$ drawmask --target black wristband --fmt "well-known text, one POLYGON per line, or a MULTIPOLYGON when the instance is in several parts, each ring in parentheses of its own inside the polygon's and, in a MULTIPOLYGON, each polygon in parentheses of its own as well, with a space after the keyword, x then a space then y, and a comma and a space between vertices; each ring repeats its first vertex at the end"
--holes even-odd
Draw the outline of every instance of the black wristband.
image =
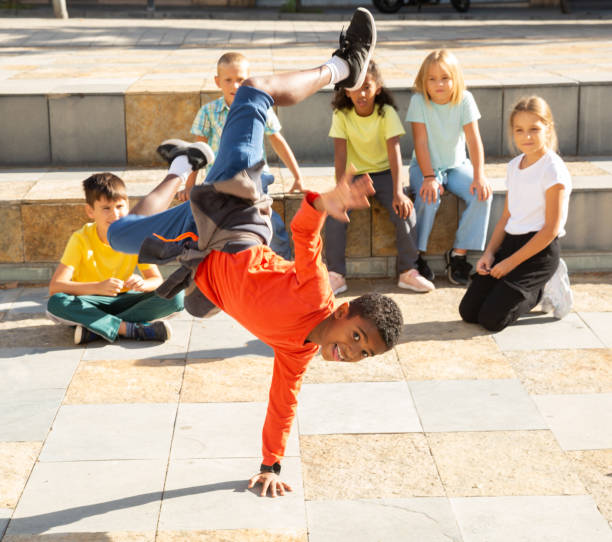
POLYGON ((435 180, 436 176, 434 175, 425 175, 424 178, 425 179, 430 178, 434 178, 435 180))
POLYGON ((280 474, 281 470, 281 466, 279 462, 276 462, 272 465, 266 465, 262 463, 260 467, 260 473, 271 473, 280 474))

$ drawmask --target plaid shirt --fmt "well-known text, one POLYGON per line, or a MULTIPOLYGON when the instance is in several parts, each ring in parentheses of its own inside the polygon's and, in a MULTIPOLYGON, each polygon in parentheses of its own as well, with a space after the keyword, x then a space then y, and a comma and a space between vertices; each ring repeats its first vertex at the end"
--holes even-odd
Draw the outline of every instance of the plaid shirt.
MULTIPOLYGON (((216 155, 219 147, 220 138, 230 109, 222 95, 221 97, 208 103, 201 107, 194 120, 191 129, 191 133, 198 136, 202 136, 207 138, 209 144, 216 155)), ((278 133, 281 129, 281 125, 279 120, 272 108, 268 109, 267 120, 264 133, 267 135, 278 133)), ((265 146, 263 152, 263 157, 266 161, 265 146)))

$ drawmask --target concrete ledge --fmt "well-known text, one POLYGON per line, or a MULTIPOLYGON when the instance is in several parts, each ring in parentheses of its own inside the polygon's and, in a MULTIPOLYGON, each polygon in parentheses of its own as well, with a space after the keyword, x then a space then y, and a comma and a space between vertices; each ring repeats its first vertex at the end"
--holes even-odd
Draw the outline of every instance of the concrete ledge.
MULTIPOLYGON (((86 170, 55 171, 32 170, 0 173, 0 211, 4 219, 0 228, 0 281, 46 282, 61 257, 69 236, 87 221, 81 194, 81 181, 90 173, 86 170)), ((567 234, 562 240, 562 249, 572 271, 612 271, 612 215, 608 212, 612 205, 612 172, 608 175, 574 176, 574 190, 571 198, 567 234)), ((370 209, 352 212, 347 237, 347 253, 348 273, 349 277, 390 277, 396 274, 395 232, 385 209, 375 199, 370 209)), ((427 258, 435 272, 443 273, 443 253, 451 248, 463 205, 453 194, 445 194, 431 235, 427 258)), ((161 174, 158 170, 131 170, 117 173, 126 180, 132 204, 153 187, 161 174)), ((275 209, 289 225, 301 202, 301 195, 282 193, 282 174, 279 170, 274 172, 281 181, 271 186, 279 192, 273 194, 275 209)), ((325 167, 303 168, 309 189, 321 191, 333 185, 331 168, 325 167)), ((493 179, 494 197, 489 228, 489 236, 503 209, 505 191, 502 179, 493 179)), ((599 162, 607 168, 612 162, 599 162)), ((471 254, 474 262, 479 255, 471 254)))

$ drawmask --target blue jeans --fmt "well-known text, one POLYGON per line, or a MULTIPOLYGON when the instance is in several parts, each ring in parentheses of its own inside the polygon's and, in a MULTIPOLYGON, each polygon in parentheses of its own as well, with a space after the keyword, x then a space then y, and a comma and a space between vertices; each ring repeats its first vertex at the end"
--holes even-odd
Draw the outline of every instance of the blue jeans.
MULTIPOLYGON (((271 219, 273 237, 270 243, 270 248, 287 260, 291 260, 291 248, 288 233, 282 218, 276 211, 272 210, 271 219)), ((269 185, 274 183, 274 176, 268 172, 264 172, 261 176, 263 193, 267 194, 269 185)))
MULTIPOLYGON (((236 173, 254 166, 263 159, 263 141, 268 109, 274 104, 271 96, 261 90, 247 86, 241 86, 237 92, 222 133, 216 158, 205 179, 206 184, 232 178, 236 173)), ((155 233, 167 238, 175 238, 186 232, 196 232, 196 226, 191 212, 190 201, 147 217, 131 214, 116 221, 109 227, 107 235, 111 247, 118 251, 130 254, 137 254, 144 239, 155 233)))
MULTIPOLYGON (((469 250, 484 250, 492 198, 490 197, 484 201, 479 201, 477 193, 471 194, 469 189, 473 179, 473 168, 469 159, 458 167, 436 172, 436 179, 444 188, 462 199, 466 204, 466 208, 463 212, 457 230, 453 248, 469 250)), ((429 238, 441 201, 439 195, 435 203, 426 203, 419 194, 424 179, 420 168, 414 159, 409 168, 411 190, 415 193, 415 205, 417 225, 418 247, 419 251, 426 252, 429 238)))

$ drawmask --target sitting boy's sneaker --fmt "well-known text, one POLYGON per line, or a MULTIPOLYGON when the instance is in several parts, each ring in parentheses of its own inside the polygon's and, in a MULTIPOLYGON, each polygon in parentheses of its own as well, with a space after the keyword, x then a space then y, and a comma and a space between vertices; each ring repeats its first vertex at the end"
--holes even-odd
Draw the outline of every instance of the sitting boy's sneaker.
POLYGON ((170 165, 176 156, 186 155, 191 166, 194 171, 201 169, 214 160, 214 153, 209 145, 201 141, 192 143, 179 139, 169 139, 162 142, 157 149, 157 153, 170 165))
POLYGON ((411 269, 400 274, 398 282, 398 287, 411 290, 416 292, 423 293, 429 292, 435 290, 435 285, 420 274, 417 269, 411 269))
POLYGON ((341 32, 339 40, 339 48, 332 54, 341 58, 347 62, 350 72, 349 76, 336 84, 336 89, 341 88, 345 88, 350 91, 359 89, 362 85, 367 73, 368 66, 376 44, 376 28, 373 16, 367 9, 359 7, 354 13, 346 33, 341 32))
POLYGON ((348 287, 344 276, 338 273, 330 271, 328 273, 332 290, 334 295, 338 295, 342 293, 347 291, 348 287))
POLYGON ((146 341, 157 341, 164 342, 170 339, 172 335, 172 329, 169 323, 165 321, 156 321, 149 323, 137 323, 133 324, 134 328, 133 336, 130 334, 129 338, 146 341))
POLYGON ((472 265, 467 260, 467 255, 452 255, 452 249, 445 252, 446 270, 448 279, 452 284, 459 285, 468 285, 470 273, 472 269, 472 265))
POLYGON ((564 318, 571 310, 573 305, 573 295, 570 286, 566 263, 561 258, 558 267, 554 274, 544 287, 542 297, 541 305, 544 312, 549 312, 552 310, 554 318, 560 319, 564 318))
POLYGON ((431 282, 435 279, 435 275, 428 264, 426 260, 419 255, 416 261, 417 269, 420 275, 431 282))
POLYGON ((81 344, 85 344, 102 338, 102 337, 81 325, 77 325, 75 328, 74 337, 74 344, 78 345, 81 344))

